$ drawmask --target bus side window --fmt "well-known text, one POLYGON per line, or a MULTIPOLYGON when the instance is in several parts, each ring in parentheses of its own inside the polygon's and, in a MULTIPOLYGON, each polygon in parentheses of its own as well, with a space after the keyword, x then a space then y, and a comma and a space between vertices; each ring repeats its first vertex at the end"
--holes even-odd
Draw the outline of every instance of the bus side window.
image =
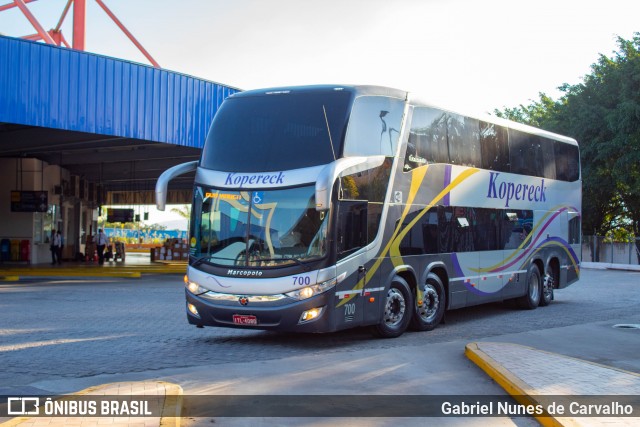
POLYGON ((341 259, 361 248, 366 246, 367 242, 367 201, 361 201, 343 200, 338 202, 338 233, 337 238, 338 254, 338 258, 341 259))
POLYGON ((579 180, 579 151, 577 146, 576 146, 556 141, 554 143, 555 165, 557 179, 572 182, 579 180))
POLYGON ((533 229, 533 211, 529 210, 505 210, 504 213, 501 230, 502 244, 504 249, 515 249, 528 247, 531 242, 530 236, 533 229))
POLYGON ((539 144, 539 137, 535 135, 531 135, 514 129, 508 129, 511 170, 511 173, 533 176, 543 176, 540 166, 542 165, 542 159, 537 157, 543 154, 536 148, 539 144))
POLYGON ((393 158, 387 157, 381 166, 376 168, 341 177, 340 179, 339 196, 339 200, 355 200, 368 202, 367 214, 368 214, 367 222, 368 226, 367 239, 367 244, 375 240, 380 227, 381 217, 383 205, 385 199, 393 161, 393 158))
POLYGON ((438 245, 442 253, 446 253, 453 252, 454 241, 453 243, 454 236, 453 229, 453 208, 449 206, 438 206, 438 245))
POLYGON ((540 137, 540 148, 542 152, 543 164, 543 177, 550 179, 556 179, 555 155, 554 152, 554 141, 546 138, 540 137))
POLYGON ((476 221, 476 226, 474 232, 474 242, 475 250, 479 251, 494 250, 498 249, 498 224, 495 217, 499 216, 498 210, 482 208, 474 209, 476 221))
POLYGON ((579 244, 581 240, 581 220, 580 215, 576 212, 568 212, 569 221, 568 232, 568 244, 579 244))
POLYGON ((402 124, 404 109, 404 100, 379 96, 361 96, 356 99, 352 108, 344 146, 344 156, 369 156, 376 155, 395 156, 402 124))
POLYGON ((482 168, 500 172, 510 172, 508 136, 506 127, 480 121, 480 142, 482 158, 482 168))
POLYGON ((414 109, 403 170, 407 172, 415 168, 431 163, 449 163, 449 158, 447 142, 447 120, 446 115, 443 111, 426 107, 418 107, 414 109))
POLYGON ((481 167, 481 158, 479 140, 479 121, 471 118, 453 114, 447 114, 447 138, 450 161, 452 164, 473 167, 481 167))
POLYGON ((440 252, 439 248, 438 229, 438 217, 437 208, 432 208, 427 213, 424 218, 422 225, 423 229, 423 235, 424 253, 429 254, 435 254, 440 252))

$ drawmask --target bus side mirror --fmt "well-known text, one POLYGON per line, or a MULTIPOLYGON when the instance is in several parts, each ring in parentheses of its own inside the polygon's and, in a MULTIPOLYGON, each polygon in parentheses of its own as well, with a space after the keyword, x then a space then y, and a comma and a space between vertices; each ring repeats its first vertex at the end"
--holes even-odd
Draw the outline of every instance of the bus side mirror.
POLYGON ((170 181, 177 176, 185 174, 196 170, 198 165, 198 161, 191 161, 172 167, 161 174, 157 181, 155 189, 156 201, 156 206, 158 210, 163 211, 165 210, 168 187, 170 181))

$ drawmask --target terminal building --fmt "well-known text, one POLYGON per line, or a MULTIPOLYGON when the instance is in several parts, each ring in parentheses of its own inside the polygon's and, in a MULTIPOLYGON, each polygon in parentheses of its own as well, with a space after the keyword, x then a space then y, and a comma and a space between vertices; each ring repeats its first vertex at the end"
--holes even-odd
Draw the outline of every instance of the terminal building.
MULTIPOLYGON (((238 89, 186 75, 118 59, 0 35, 0 261, 18 260, 35 264, 50 262, 49 239, 52 228, 61 231, 64 241, 63 258, 72 259, 84 252, 84 240, 89 233, 95 233, 99 206, 119 204, 153 204, 155 183, 159 175, 171 166, 199 158, 210 123, 223 100, 238 89)), ((167 203, 191 203, 192 173, 172 180, 167 203)))

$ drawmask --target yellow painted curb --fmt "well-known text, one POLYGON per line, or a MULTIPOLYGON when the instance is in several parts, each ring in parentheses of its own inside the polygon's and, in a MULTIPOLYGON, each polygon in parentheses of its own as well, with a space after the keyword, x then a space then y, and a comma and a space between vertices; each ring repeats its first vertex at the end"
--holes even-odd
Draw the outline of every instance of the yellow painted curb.
MULTIPOLYGON (((521 380, 516 376, 491 357, 478 348, 477 343, 470 343, 465 346, 465 356, 472 361, 493 379, 519 403, 523 405, 538 405, 539 403, 534 396, 530 394, 530 386, 521 380)), ((572 427, 580 425, 565 418, 561 421, 555 417, 547 414, 548 415, 533 415, 544 427, 572 427)))
POLYGON ((38 277, 112 277, 135 278, 140 278, 141 275, 140 271, 103 271, 95 269, 97 271, 69 269, 68 270, 60 269, 33 269, 31 270, 19 270, 11 271, 11 273, 21 276, 38 277))
POLYGON ((186 274, 186 267, 180 266, 142 266, 144 267, 133 266, 121 267, 112 267, 100 268, 96 267, 80 268, 30 268, 10 269, 0 270, 0 278, 7 276, 16 277, 20 276, 57 277, 126 277, 140 278, 142 274, 186 274))
POLYGON ((0 282, 6 282, 19 281, 19 276, 13 275, 7 275, 5 276, 0 276, 0 282))
MULTIPOLYGON (((183 390, 180 385, 163 381, 138 381, 141 382, 153 382, 164 385, 165 391, 165 398, 161 416, 159 422, 159 427, 180 427, 181 421, 182 400, 183 390)), ((120 384, 128 384, 133 382, 124 382, 120 383, 109 383, 90 387, 80 391, 65 396, 79 396, 86 395, 104 388, 111 387, 120 384)), ((17 417, 0 424, 0 427, 15 427, 22 423, 30 420, 35 417, 17 417)))

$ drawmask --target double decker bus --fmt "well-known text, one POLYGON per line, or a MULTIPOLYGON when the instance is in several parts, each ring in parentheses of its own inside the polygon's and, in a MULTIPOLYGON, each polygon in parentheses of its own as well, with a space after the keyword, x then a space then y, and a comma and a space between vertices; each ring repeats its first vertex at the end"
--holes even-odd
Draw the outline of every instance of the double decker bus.
POLYGON ((397 337, 407 329, 431 330, 442 321, 445 311, 490 302, 512 300, 526 310, 550 304, 556 291, 579 279, 581 228, 581 178, 578 143, 573 139, 493 117, 476 118, 431 105, 401 90, 369 86, 309 86, 247 91, 234 94, 223 102, 211 125, 200 161, 179 165, 164 172, 156 184, 157 208, 164 209, 168 182, 175 176, 195 170, 195 178, 186 283, 186 311, 188 322, 199 327, 210 326, 308 332, 328 332, 368 325, 380 337, 397 337))

